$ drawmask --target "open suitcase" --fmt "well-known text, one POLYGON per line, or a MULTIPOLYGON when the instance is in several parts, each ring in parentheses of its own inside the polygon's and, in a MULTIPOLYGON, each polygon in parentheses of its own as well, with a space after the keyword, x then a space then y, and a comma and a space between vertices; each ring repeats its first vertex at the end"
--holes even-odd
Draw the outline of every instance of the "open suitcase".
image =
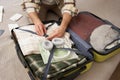
MULTIPOLYGON (((25 38, 23 33, 25 32, 30 34, 30 36, 35 35, 36 35, 35 31, 29 30, 31 29, 27 27, 32 27, 33 29, 34 25, 26 25, 28 26, 23 26, 16 28, 12 30, 12 36, 15 42, 16 46, 17 53, 19 58, 24 66, 28 71, 28 73, 31 79, 34 80, 46 80, 46 79, 44 79, 45 69, 46 69, 48 65, 43 63, 43 61, 41 56, 38 52, 38 54, 34 54, 34 51, 33 54, 25 55, 24 54, 25 50, 24 52, 23 48, 27 49, 25 48, 27 47, 32 48, 28 46, 31 46, 29 45, 22 47, 21 46, 21 40, 22 42, 24 41, 29 37, 25 36, 25 38), (23 37, 24 38, 23 41, 22 41, 20 37, 23 37), (20 31, 20 34, 17 33, 20 31), (20 35, 22 36, 19 36, 20 35)), ((92 57, 90 60, 90 58, 81 54, 82 53, 77 50, 77 49, 75 45, 73 45, 73 47, 74 49, 75 47, 78 52, 78 54, 76 51, 76 53, 78 56, 78 58, 61 61, 57 62, 51 63, 48 73, 47 72, 47 80, 73 80, 76 77, 81 73, 88 71, 91 67, 93 62, 92 63, 93 59, 92 57)), ((59 26, 60 22, 61 21, 46 21, 42 23, 49 25, 47 26, 50 26, 54 24, 58 24, 59 26)), ((33 39, 33 40, 29 39, 34 42, 35 40, 33 39)), ((28 42, 24 43, 25 44, 28 42)), ((34 38, 36 37, 32 37, 34 38)), ((34 45, 33 46, 34 48, 34 45)))
MULTIPOLYGON (((47 80, 72 80, 76 77, 82 73, 83 73, 89 70, 91 67, 94 60, 97 61, 103 61, 120 52, 120 44, 119 44, 113 48, 106 52, 106 54, 103 54, 98 52, 94 49, 92 47, 89 43, 88 40, 89 42, 88 35, 86 39, 82 37, 81 39, 81 33, 78 32, 82 32, 81 30, 85 31, 84 30, 86 29, 80 29, 81 26, 94 26, 90 32, 94 29, 98 26, 102 25, 103 24, 109 24, 113 26, 114 26, 117 31, 120 32, 119 28, 116 27, 112 24, 109 22, 98 17, 91 13, 87 12, 80 12, 78 15, 73 18, 71 22, 67 31, 69 32, 71 39, 75 44, 74 44, 73 48, 77 49, 80 53, 76 54, 79 56, 83 58, 81 59, 74 59, 68 60, 61 62, 63 61, 56 63, 51 63, 51 65, 48 72, 47 80), (60 69, 56 70, 55 69, 54 67, 60 67, 60 69), (66 63, 64 62, 70 63, 66 65, 66 63), (84 60, 85 58, 85 62, 84 60), (92 24, 93 23, 95 24, 92 24)), ((24 30, 22 29, 26 26, 21 26, 23 27, 19 27, 12 30, 12 36, 14 40, 16 45, 16 49, 18 54, 18 56, 24 66, 28 71, 28 75, 29 74, 31 79, 34 80, 43 80, 42 78, 44 74, 44 71, 46 64, 44 65, 40 54, 33 54, 27 55, 25 56, 22 50, 19 42, 18 37, 16 33, 16 30, 21 30, 29 32, 34 34, 35 32, 28 30, 24 30)), ((47 21, 43 24, 55 23, 59 25, 60 24, 59 21, 47 21)), ((89 33, 89 34, 90 35, 92 33, 89 33)), ((32 25, 27 25, 30 26, 32 25)))

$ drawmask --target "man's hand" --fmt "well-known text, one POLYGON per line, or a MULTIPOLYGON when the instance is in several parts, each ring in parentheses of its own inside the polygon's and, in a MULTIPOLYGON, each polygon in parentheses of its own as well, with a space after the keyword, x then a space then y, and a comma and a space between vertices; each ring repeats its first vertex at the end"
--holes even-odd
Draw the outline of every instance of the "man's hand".
MULTIPOLYGON (((46 38, 50 40, 51 40, 56 37, 62 37, 63 36, 68 25, 72 17, 69 13, 63 13, 63 17, 60 27, 58 28, 54 31, 53 32, 53 33, 49 35, 50 36, 46 38)), ((35 25, 35 28, 38 35, 43 36, 46 32, 45 26, 44 25, 39 18, 36 12, 33 12, 29 13, 29 15, 35 25)))
POLYGON ((63 17, 60 27, 59 25, 59 28, 55 29, 52 34, 48 35, 50 36, 46 38, 50 40, 51 40, 56 37, 63 37, 67 27, 68 27, 68 25, 72 17, 69 13, 65 13, 64 12, 63 17))
POLYGON ((59 37, 63 37, 65 32, 65 31, 66 30, 61 27, 57 28, 51 33, 53 34, 50 34, 47 38, 48 40, 52 40, 54 38, 59 37))
POLYGON ((32 20, 35 25, 35 27, 37 34, 41 36, 45 34, 46 33, 46 29, 44 25, 39 18, 37 13, 36 12, 32 12, 28 14, 32 20))
POLYGON ((33 24, 35 24, 35 28, 38 35, 42 36, 46 33, 46 29, 43 23, 42 23, 38 21, 37 21, 33 24))

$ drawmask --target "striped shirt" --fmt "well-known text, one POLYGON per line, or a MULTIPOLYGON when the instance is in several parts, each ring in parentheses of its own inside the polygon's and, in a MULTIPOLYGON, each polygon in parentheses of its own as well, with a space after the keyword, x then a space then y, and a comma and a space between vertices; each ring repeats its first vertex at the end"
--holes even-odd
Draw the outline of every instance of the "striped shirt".
POLYGON ((55 0, 41 0, 42 3, 49 5, 55 5, 56 4, 55 0))
POLYGON ((75 6, 75 0, 24 0, 23 2, 23 6, 27 13, 34 12, 39 12, 40 8, 40 5, 43 4, 53 5, 56 4, 61 10, 62 15, 64 13, 68 13, 73 16, 77 13, 78 10, 77 9, 75 6))

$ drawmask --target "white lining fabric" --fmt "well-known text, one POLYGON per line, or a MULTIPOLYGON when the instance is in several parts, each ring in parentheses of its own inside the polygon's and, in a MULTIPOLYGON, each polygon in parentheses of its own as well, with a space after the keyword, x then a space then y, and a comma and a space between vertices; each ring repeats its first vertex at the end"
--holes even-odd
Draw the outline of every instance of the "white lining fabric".
MULTIPOLYGON (((106 45, 118 38, 118 36, 120 36, 119 34, 120 33, 115 30, 111 28, 111 25, 105 24, 103 25, 102 25, 95 29, 92 33, 90 37, 90 43, 94 49, 100 52, 104 52, 105 50, 104 49, 106 45)), ((115 45, 118 44, 117 42, 115 43, 113 43, 113 47, 117 46, 115 45)))

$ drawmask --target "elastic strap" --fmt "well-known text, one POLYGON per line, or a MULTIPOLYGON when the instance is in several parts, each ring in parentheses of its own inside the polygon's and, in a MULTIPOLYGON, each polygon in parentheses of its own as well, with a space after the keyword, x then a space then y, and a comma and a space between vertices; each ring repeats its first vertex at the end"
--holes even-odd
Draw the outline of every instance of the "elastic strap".
POLYGON ((80 51, 76 49, 66 48, 57 48, 54 46, 52 50, 50 52, 50 57, 49 55, 48 64, 47 62, 46 66, 44 70, 44 73, 42 79, 42 80, 46 80, 47 79, 47 75, 49 70, 52 59, 54 54, 54 50, 56 49, 60 49, 72 51, 76 53, 79 53, 80 55, 80 51))
POLYGON ((104 47, 104 50, 106 50, 106 46, 107 47, 117 41, 120 40, 120 38, 119 38, 117 39, 116 39, 111 42, 104 47))
POLYGON ((104 20, 106 23, 112 25, 112 27, 110 27, 120 33, 120 28, 118 28, 118 27, 114 25, 110 22, 106 20, 104 20))
MULTIPOLYGON (((25 29, 22 29, 18 27, 18 28, 15 29, 19 29, 19 30, 31 33, 37 35, 37 33, 33 31, 25 29)), ((55 23, 56 22, 53 22, 49 25, 48 25, 46 29, 47 29, 55 23)), ((48 35, 46 34, 42 35, 44 36, 48 35)))
POLYGON ((34 34, 38 35, 37 34, 37 33, 30 30, 22 29, 18 28, 19 30, 27 32, 34 34))
POLYGON ((80 51, 76 49, 66 48, 57 48, 55 49, 59 49, 71 51, 75 52, 77 54, 81 54, 82 55, 80 51))
POLYGON ((50 50, 50 55, 48 61, 49 62, 45 65, 47 66, 45 67, 43 76, 41 80, 46 80, 47 78, 47 76, 51 63, 54 53, 55 46, 54 45, 51 51, 50 50))

